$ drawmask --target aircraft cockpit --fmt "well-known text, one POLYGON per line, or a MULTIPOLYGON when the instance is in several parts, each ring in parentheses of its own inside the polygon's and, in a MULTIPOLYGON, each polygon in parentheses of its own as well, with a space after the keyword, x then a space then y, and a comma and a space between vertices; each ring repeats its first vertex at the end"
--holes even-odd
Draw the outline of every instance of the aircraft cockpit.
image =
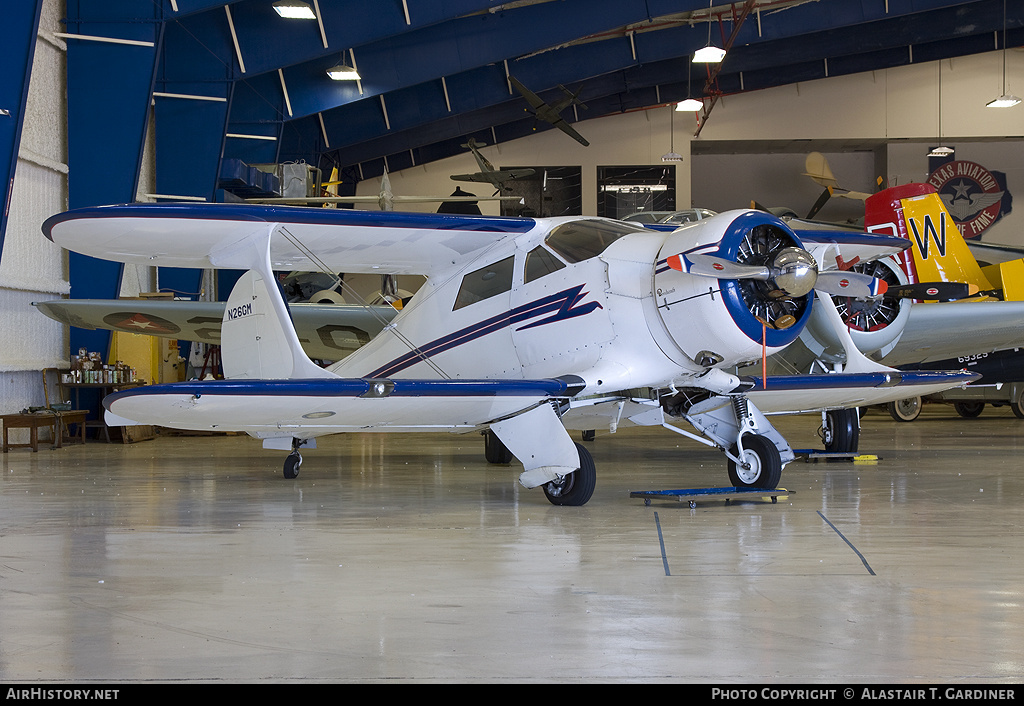
POLYGON ((545 244, 569 263, 576 263, 599 255, 614 242, 625 235, 647 231, 641 226, 618 221, 594 220, 577 220, 567 222, 555 227, 545 239, 545 244))

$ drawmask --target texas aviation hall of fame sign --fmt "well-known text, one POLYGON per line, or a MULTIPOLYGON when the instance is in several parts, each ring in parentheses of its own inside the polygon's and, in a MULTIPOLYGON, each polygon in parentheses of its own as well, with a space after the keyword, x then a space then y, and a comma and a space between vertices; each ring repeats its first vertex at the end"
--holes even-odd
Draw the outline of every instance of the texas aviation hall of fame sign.
POLYGON ((965 238, 977 238, 994 222, 1010 212, 1012 198, 1005 186, 1005 175, 999 172, 993 173, 980 165, 971 161, 955 160, 942 165, 929 175, 927 182, 935 188, 965 238))

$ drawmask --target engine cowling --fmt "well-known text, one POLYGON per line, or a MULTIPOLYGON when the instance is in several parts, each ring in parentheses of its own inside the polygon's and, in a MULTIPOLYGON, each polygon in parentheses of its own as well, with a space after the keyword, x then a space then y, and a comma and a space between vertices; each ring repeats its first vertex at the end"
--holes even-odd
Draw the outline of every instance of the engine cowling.
POLYGON ((773 354, 792 343, 799 336, 811 314, 814 291, 795 294, 803 288, 791 286, 800 279, 800 268, 806 265, 806 258, 794 254, 805 251, 799 238, 785 223, 773 215, 759 211, 729 211, 673 231, 666 240, 655 267, 655 292, 660 322, 681 350, 700 366, 731 365, 773 354), (689 255, 709 255, 717 259, 709 266, 723 271, 723 278, 693 274, 678 263, 689 255), (730 262, 748 269, 763 268, 765 275, 753 278, 728 278, 730 262))
MULTIPOLYGON (((850 269, 888 282, 890 294, 871 300, 860 300, 838 296, 832 297, 840 317, 847 328, 855 345, 865 355, 877 354, 881 358, 897 343, 909 319, 912 300, 899 297, 896 293, 901 285, 907 284, 907 277, 899 265, 890 258, 856 264, 850 269)), ((831 323, 821 310, 815 309, 801 338, 808 348, 820 358, 830 362, 841 362, 846 359, 842 344, 831 323)))

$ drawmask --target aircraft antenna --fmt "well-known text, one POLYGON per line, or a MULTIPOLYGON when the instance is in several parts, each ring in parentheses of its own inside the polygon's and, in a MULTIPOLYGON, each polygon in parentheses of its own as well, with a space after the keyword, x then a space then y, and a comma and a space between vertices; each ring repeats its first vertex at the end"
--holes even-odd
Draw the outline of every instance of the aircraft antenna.
POLYGON ((382 324, 384 330, 390 330, 406 347, 434 370, 443 380, 452 378, 444 371, 424 352, 375 310, 364 302, 360 296, 334 272, 311 250, 306 246, 284 226, 279 224, 278 229, 286 239, 290 242, 302 253, 323 273, 335 278, 337 283, 335 286, 341 285, 346 292, 352 295, 355 300, 360 302, 362 307, 382 324))

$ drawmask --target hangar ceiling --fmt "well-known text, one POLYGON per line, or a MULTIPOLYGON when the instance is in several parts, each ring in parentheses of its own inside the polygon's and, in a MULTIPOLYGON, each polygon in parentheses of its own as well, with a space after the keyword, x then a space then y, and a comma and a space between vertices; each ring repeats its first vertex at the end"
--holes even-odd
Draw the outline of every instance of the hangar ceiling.
MULTIPOLYGON (((307 0, 317 18, 310 20, 284 19, 274 11, 273 0, 240 0, 228 3, 199 0, 108 1, 67 0, 67 32, 71 35, 152 39, 154 48, 150 87, 157 133, 158 171, 162 153, 203 150, 248 163, 305 161, 327 169, 336 165, 351 182, 458 154, 468 136, 492 145, 551 127, 524 112, 525 102, 508 84, 509 73, 549 102, 561 97, 560 84, 579 92, 588 109, 563 112, 568 123, 680 101, 690 93, 705 99, 792 83, 1002 49, 1005 0, 713 0, 655 0, 307 0), (691 54, 710 41, 722 47, 735 31, 735 40, 713 83, 705 66, 690 64, 691 54), (359 83, 331 81, 325 70, 343 61, 359 69, 359 83)), ((1013 48, 1024 42, 1024 0, 1006 0, 1006 43, 1013 48)), ((115 83, 128 55, 116 47, 91 62, 92 70, 103 71, 105 61, 115 83)), ((69 122, 75 121, 73 45, 87 42, 69 36, 69 122)), ((104 95, 82 95, 77 104, 93 101, 95 111, 117 110, 104 95)), ((165 166, 165 193, 185 193, 187 179, 168 178, 165 166)), ((191 191, 205 197, 208 186, 192 186, 191 191)))

